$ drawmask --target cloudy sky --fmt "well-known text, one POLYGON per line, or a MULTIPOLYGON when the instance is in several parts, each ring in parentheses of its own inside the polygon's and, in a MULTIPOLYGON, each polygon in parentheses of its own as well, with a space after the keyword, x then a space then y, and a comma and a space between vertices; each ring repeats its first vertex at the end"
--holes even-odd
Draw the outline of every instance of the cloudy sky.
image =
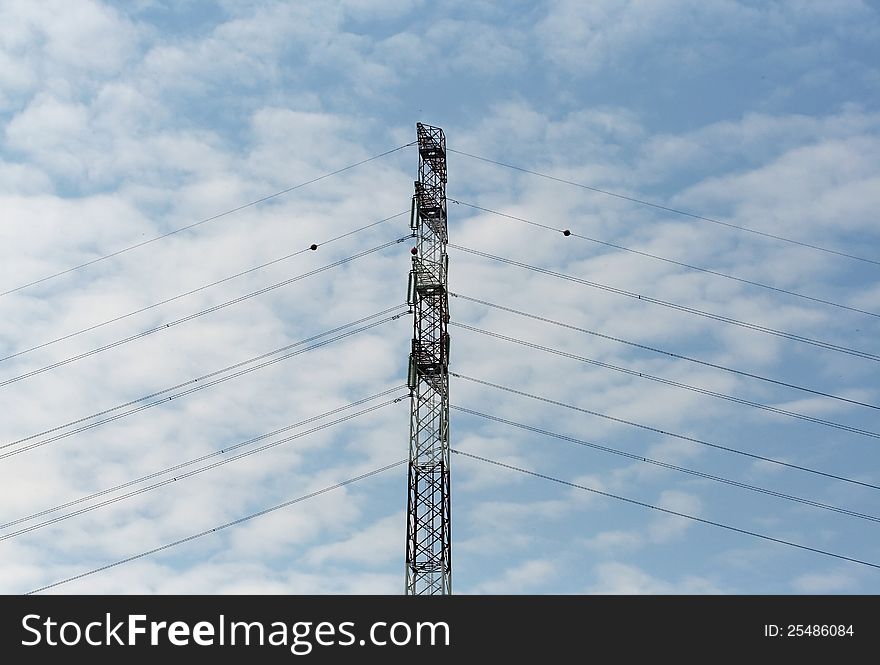
MULTIPOLYGON (((22 593, 85 573, 402 460, 408 453, 409 404, 403 387, 412 322, 404 303, 410 247, 406 214, 345 235, 408 210, 418 161, 413 142, 417 120, 445 128, 449 157, 450 265, 452 357, 452 445, 456 450, 710 522, 700 522, 457 455, 453 457, 453 583, 456 593, 880 593, 880 262, 880 6, 858 1, 549 0, 542 2, 339 0, 333 2, 0 0, 0 479, 0 593, 22 593), (468 157, 463 152, 665 207, 653 207, 468 157), (581 280, 577 282, 459 249, 474 250, 581 280), (66 270, 167 234, 164 238, 72 271, 66 270), (310 184, 299 185, 396 148, 394 152, 310 184)), ((406 468, 397 467, 255 519, 51 589, 53 593, 399 593, 403 591, 406 468)))

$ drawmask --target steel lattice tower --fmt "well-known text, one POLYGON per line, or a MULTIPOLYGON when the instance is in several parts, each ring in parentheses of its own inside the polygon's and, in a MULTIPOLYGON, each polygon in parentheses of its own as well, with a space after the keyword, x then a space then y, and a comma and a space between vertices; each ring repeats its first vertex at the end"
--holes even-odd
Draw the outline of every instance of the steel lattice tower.
POLYGON ((411 411, 406 564, 406 593, 410 595, 451 594, 451 543, 448 363, 449 357, 447 269, 447 214, 446 189, 447 173, 445 136, 441 128, 417 123, 419 158, 419 179, 415 182, 411 226, 416 242, 409 279, 408 300, 414 315, 414 331, 410 356, 408 382, 411 393, 411 411))

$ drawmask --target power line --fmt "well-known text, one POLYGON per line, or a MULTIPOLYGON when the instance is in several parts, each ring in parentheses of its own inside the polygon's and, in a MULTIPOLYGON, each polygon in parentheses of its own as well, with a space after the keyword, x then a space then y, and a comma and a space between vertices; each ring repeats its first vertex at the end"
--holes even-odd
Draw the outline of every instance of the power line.
POLYGON ((820 298, 759 282, 739 277, 639 250, 577 233, 567 229, 557 228, 527 219, 465 202, 449 199, 453 203, 479 210, 495 215, 560 233, 619 250, 701 272, 780 293, 858 313, 880 318, 880 314, 820 298))
MULTIPOLYGON (((20 529, 0 536, 0 541, 7 540, 94 510, 150 491, 193 476, 226 464, 306 436, 399 402, 409 396, 407 394, 364 409, 310 429, 212 463, 152 484, 100 502, 20 529)), ((226 453, 250 443, 274 435, 269 433, 198 458, 202 460, 218 455, 226 453)), ((195 463, 194 459, 172 467, 176 469, 195 463)), ((287 430, 295 426, 289 426, 275 432, 287 430)), ((110 491, 105 490, 96 494, 104 494, 110 491)), ((128 485, 139 481, 129 481, 128 485)), ((308 420, 315 420, 320 416, 308 420)))
POLYGON ((801 241, 765 232, 677 209, 629 196, 594 187, 494 160, 457 150, 449 148, 448 151, 475 159, 562 183, 605 195, 661 210, 745 232, 815 250, 863 262, 880 265, 880 261, 801 241))
MULTIPOLYGON (((772 412, 791 417, 802 417, 806 420, 811 420, 811 417, 752 401, 665 378, 619 366, 526 341, 470 326, 459 322, 451 322, 452 325, 499 339, 557 355, 648 380, 739 404, 772 412)), ((856 433, 877 438, 876 433, 849 426, 826 421, 821 424, 856 433)))
MULTIPOLYGON (((405 313, 400 313, 357 328, 299 350, 284 355, 224 377, 205 383, 200 383, 196 386, 180 392, 128 410, 105 419, 84 425, 80 427, 8 452, 0 454, 0 460, 53 442, 168 402, 175 399, 207 388, 287 359, 329 344, 349 336, 360 333, 388 322, 395 320, 405 313)), ((324 332, 307 340, 302 340, 282 348, 242 362, 183 383, 78 419, 0 446, 1 450, 87 420, 106 414, 168 392, 183 386, 190 385, 237 367, 247 364, 328 334, 324 332)), ((353 324, 347 324, 341 328, 348 327, 353 324)), ((368 319, 377 316, 372 314, 368 319)))
POLYGON ((733 325, 838 352, 866 359, 880 362, 880 356, 870 353, 790 333, 708 312, 687 306, 643 295, 615 287, 572 276, 567 274, 527 264, 521 262, 450 243, 448 246, 454 249, 507 264, 528 269, 537 272, 631 298, 733 325))
POLYGON ((136 334, 61 360, 51 364, 2 381, 0 381, 0 387, 43 373, 110 349, 147 336, 171 327, 236 304, 322 272, 350 262, 407 240, 411 236, 405 236, 397 239, 344 258, 332 263, 241 296, 164 324, 149 329, 136 334))
POLYGON ((880 486, 815 469, 752 453, 731 447, 676 433, 640 423, 583 408, 570 404, 554 400, 472 377, 451 373, 452 376, 504 391, 566 408, 648 431, 690 442, 777 465, 872 489, 880 490, 880 486))
POLYGON ((451 452, 490 464, 584 491, 626 502, 635 505, 739 533, 827 556, 875 568, 880 569, 880 564, 870 562, 766 535, 680 512, 607 492, 518 467, 462 451, 453 448, 451 452))
POLYGON ((140 553, 88 571, 43 586, 28 592, 23 595, 32 595, 133 561, 174 547, 182 544, 242 523, 289 506, 382 473, 398 466, 405 464, 407 460, 399 460, 392 463, 315 491, 223 524, 140 553))
POLYGON ((405 313, 399 313, 335 336, 307 347, 209 382, 202 382, 207 378, 212 377, 301 345, 399 308, 398 306, 357 321, 345 324, 337 328, 285 346, 210 373, 110 408, 77 419, 2 445, 1 450, 112 412, 192 384, 199 384, 194 387, 129 410, 106 419, 88 424, 78 428, 13 451, 0 454, 0 459, 23 452, 116 420, 207 388, 326 345, 397 319, 405 313))
POLYGON ((400 146, 363 160, 271 194, 185 226, 147 240, 132 245, 92 260, 8 290, 0 293, 1 297, 97 263, 193 228, 278 197, 295 190, 333 176, 388 155, 415 144, 414 142, 400 146))
MULTIPOLYGON (((775 379, 732 368, 642 344, 621 338, 598 332, 494 303, 461 294, 450 292, 451 296, 510 313, 584 333, 608 340, 682 360, 721 370, 742 376, 824 397, 874 409, 880 409, 880 406, 805 387, 775 379)), ((832 421, 827 421, 802 414, 796 416, 824 424, 828 424, 832 421)), ((848 426, 840 426, 848 430, 848 426)), ((840 424, 830 424, 834 426, 840 424)))
POLYGON ((5 529, 100 497, 178 470, 253 443, 302 426, 398 391, 406 387, 400 385, 364 398, 360 400, 346 404, 306 419, 257 436, 242 442, 160 470, 140 477, 78 498, 1 524, 0 529, 5 529))
POLYGON ((734 480, 656 460, 554 432, 454 405, 451 407, 465 413, 503 424, 546 436, 555 438, 582 446, 625 457, 641 462, 654 465, 725 484, 810 506, 874 522, 880 522, 879 517, 792 495, 734 480))
MULTIPOLYGON (((0 358, 0 362, 23 355, 30 352, 99 328, 185 297, 267 267, 309 251, 313 248, 311 246, 232 275, 152 304, 54 339, 22 350, 0 358)), ((368 229, 401 216, 410 211, 404 211, 337 236, 314 245, 315 249, 368 229)))
POLYGON ((401 390, 406 386, 400 385, 316 415, 303 420, 257 436, 248 440, 160 470, 140 477, 78 498, 1 524, 0 529, 5 529, 109 494, 205 460, 210 458, 302 426, 401 390))

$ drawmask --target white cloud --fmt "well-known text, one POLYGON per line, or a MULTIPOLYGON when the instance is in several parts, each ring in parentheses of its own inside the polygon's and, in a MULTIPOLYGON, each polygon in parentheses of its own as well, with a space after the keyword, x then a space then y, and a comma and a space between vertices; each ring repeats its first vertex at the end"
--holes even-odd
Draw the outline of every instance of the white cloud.
POLYGON ((635 550, 643 546, 644 540, 641 534, 637 532, 617 530, 619 531, 605 531, 583 541, 583 545, 588 549, 603 552, 622 552, 635 550))
POLYGON ((747 173, 708 180, 693 188, 682 200, 697 205, 716 208, 736 205, 735 221, 746 224, 746 220, 759 220, 759 230, 787 235, 799 234, 801 238, 827 235, 829 226, 851 230, 866 230, 874 228, 872 211, 878 204, 874 196, 878 177, 876 155, 880 149, 880 144, 872 137, 863 135, 847 140, 831 140, 815 145, 799 147, 789 151, 773 162, 747 173))
POLYGON ((711 580, 695 575, 685 575, 674 581, 664 579, 650 574, 635 566, 613 562, 604 562, 594 567, 595 580, 588 593, 618 595, 684 594, 715 594, 724 593, 723 589, 711 580))
POLYGON ((479 584, 473 589, 473 593, 494 594, 508 594, 532 592, 550 578, 557 574, 557 567, 553 562, 545 560, 531 560, 507 569, 500 575, 479 584))
MULTIPOLYGON (((720 67, 738 57, 747 60, 762 56, 779 59, 790 57, 807 38, 799 33, 801 29, 832 24, 835 39, 827 41, 835 55, 838 39, 869 39, 874 30, 872 9, 860 1, 835 4, 833 9, 822 3, 787 2, 757 7, 740 1, 706 3, 693 0, 666 0, 647 3, 632 1, 622 3, 606 1, 583 3, 572 0, 556 0, 547 5, 546 14, 538 24, 536 32, 549 59, 575 76, 631 68, 641 72, 651 72, 656 67, 676 67, 686 73, 695 73, 720 67), (747 44, 763 46, 760 50, 749 51, 747 44), (780 43, 778 36, 781 31, 789 38, 780 43)), ((811 51, 816 51, 814 40, 809 42, 811 51)))
POLYGON ((859 585, 857 577, 848 571, 839 570, 822 573, 812 573, 799 576, 792 581, 792 588, 796 593, 813 594, 836 594, 858 591, 859 585))
MULTIPOLYGON (((877 119, 869 92, 852 93, 839 71, 865 81, 865 66, 844 42, 864 40, 874 29, 865 5, 785 5, 769 10, 736 3, 556 3, 502 10, 490 3, 222 3, 210 11, 159 4, 113 9, 102 3, 4 3, 0 11, 0 111, 6 121, 0 152, 0 291, 222 212, 412 140, 413 113, 441 118, 451 146, 594 186, 869 255, 875 243, 877 119), (746 112, 722 107, 726 80, 684 88, 657 69, 697 77, 751 47, 782 81, 763 97, 747 86, 739 92, 746 112), (831 24, 814 54, 802 43, 803 29, 831 24), (735 31, 757 27, 750 46, 735 31), (822 83, 823 99, 802 97, 822 83), (807 72, 821 55, 828 68, 807 72)), ((0 381, 298 275, 408 233, 406 217, 326 246, 333 236, 409 207, 416 151, 411 148, 68 275, 1 298, 0 355, 25 349, 320 242, 320 249, 0 364, 0 381)), ((592 592, 710 592, 724 573, 725 590, 762 591, 781 569, 777 590, 850 588, 811 560, 790 558, 780 545, 742 552, 683 521, 455 455, 455 548, 471 592, 559 590, 572 569, 593 571, 592 592), (594 566, 596 554, 647 558, 594 566)), ((2 520, 10 520, 213 451, 402 382, 411 324, 407 318, 4 461, 2 520)), ((172 328, 0 389, 3 444, 217 369, 403 301, 409 255, 405 243, 172 328)), ((190 534, 406 456, 408 438, 405 402, 200 475, 3 543, 1 587, 12 594, 190 534)), ((58 589, 62 592, 399 592, 401 586, 403 469, 58 589)), ((450 195, 596 238, 870 309, 880 308, 877 274, 803 248, 790 248, 450 153, 450 195)), ((879 395, 873 366, 453 251, 452 289, 640 343, 869 401, 879 395)), ((676 388, 453 328, 454 370, 599 412, 797 463, 830 465, 828 433, 676 388)), ((870 320, 452 205, 453 241, 642 294, 871 350, 879 328, 870 320)), ((453 445, 462 450, 628 497, 854 552, 873 543, 842 522, 773 500, 772 508, 702 480, 453 412, 453 445)), ((455 379, 453 403, 615 448, 735 478, 760 474, 766 485, 866 505, 825 482, 800 488, 800 476, 646 431, 455 379)), ((872 427, 860 410, 454 299, 452 319, 672 380, 872 427)), ((872 480, 870 450, 856 467, 846 455, 832 461, 837 472, 872 480)), ((750 60, 735 70, 751 77, 750 60)))
POLYGON ((354 20, 365 21, 384 21, 404 16, 424 6, 424 0, 406 0, 402 2, 398 0, 344 0, 341 4, 344 12, 354 20))
POLYGON ((95 82, 114 76, 127 66, 136 54, 140 40, 139 32, 132 22, 104 4, 88 0, 74 4, 57 0, 39 3, 13 0, 0 7, 0 63, 7 64, 2 69, 3 93, 0 97, 0 112, 20 106, 20 98, 42 87, 55 93, 78 97, 95 89, 95 82))
MULTIPOLYGON (((649 530, 653 543, 664 543, 680 539, 683 534, 693 522, 685 518, 674 515, 669 515, 656 520, 649 530)), ((659 507, 687 515, 698 517, 701 511, 702 501, 695 495, 675 490, 667 490, 662 492, 657 503, 659 507)))
POLYGON ((402 538, 406 527, 406 513, 400 512, 381 519, 356 533, 348 539, 315 547, 306 555, 310 562, 321 563, 329 561, 360 564, 368 566, 395 562, 399 558, 402 538))

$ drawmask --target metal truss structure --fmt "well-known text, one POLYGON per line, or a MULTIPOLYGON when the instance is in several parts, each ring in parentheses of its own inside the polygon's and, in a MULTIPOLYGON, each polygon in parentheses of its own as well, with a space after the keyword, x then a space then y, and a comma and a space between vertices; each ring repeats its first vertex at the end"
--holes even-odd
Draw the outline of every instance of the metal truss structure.
POLYGON ((447 330, 449 319, 447 277, 447 208, 446 193, 447 171, 445 137, 442 129, 418 123, 419 179, 415 183, 410 227, 416 239, 409 278, 408 300, 414 315, 414 329, 409 364, 408 382, 411 393, 411 414, 408 486, 406 568, 406 595, 451 594, 451 531, 449 421, 449 384, 448 369, 450 340, 447 330))

